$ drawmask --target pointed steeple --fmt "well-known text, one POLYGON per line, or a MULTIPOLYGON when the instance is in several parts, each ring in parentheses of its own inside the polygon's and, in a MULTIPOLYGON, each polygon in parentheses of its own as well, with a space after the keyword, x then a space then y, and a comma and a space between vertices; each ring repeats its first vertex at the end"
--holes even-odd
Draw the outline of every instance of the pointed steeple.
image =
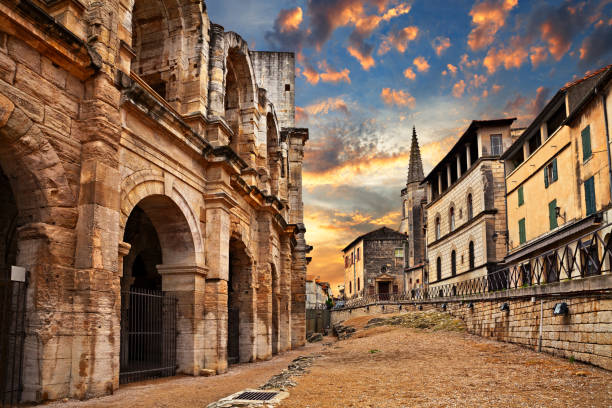
POLYGON ((415 127, 413 125, 413 133, 412 137, 410 158, 408 174, 407 180, 407 184, 410 184, 414 182, 421 182, 424 178, 423 168, 421 156, 415 127))

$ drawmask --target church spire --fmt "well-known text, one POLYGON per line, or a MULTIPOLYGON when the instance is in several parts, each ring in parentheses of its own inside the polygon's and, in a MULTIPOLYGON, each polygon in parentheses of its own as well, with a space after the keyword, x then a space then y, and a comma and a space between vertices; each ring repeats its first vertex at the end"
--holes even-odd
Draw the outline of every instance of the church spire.
POLYGON ((407 180, 407 184, 410 184, 414 182, 421 182, 424 178, 422 161, 415 127, 413 125, 413 133, 412 138, 410 158, 408 174, 407 180))

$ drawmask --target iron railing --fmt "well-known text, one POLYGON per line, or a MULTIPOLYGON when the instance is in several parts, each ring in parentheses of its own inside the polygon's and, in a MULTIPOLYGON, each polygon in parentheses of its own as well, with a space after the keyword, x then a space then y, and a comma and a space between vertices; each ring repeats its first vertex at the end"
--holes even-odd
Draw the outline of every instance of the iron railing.
POLYGON ((23 387, 22 379, 24 344, 26 333, 25 327, 26 313, 26 298, 27 282, 19 282, 0 277, 0 407, 10 407, 19 403, 23 387))
POLYGON ((176 320, 178 299, 170 294, 156 290, 132 288, 129 292, 122 292, 122 309, 120 359, 120 383, 128 383, 152 378, 172 376, 176 374, 177 362, 176 358, 177 334, 176 320))
POLYGON ((539 285, 562 282, 610 273, 612 265, 612 241, 611 236, 612 224, 608 224, 555 248, 545 250, 540 254, 525 260, 508 265, 504 265, 496 271, 474 278, 449 283, 433 284, 406 292, 381 294, 376 294, 347 300, 344 307, 358 307, 377 303, 443 299, 457 296, 462 297, 523 288, 539 285))

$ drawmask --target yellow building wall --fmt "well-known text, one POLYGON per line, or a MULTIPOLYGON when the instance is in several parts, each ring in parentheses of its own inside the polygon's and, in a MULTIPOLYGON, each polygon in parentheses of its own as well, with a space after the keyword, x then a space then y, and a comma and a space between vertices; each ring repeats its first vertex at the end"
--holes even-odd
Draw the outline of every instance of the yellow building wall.
POLYGON ((346 297, 352 297, 356 294, 362 296, 364 288, 364 271, 363 246, 363 241, 360 241, 343 253, 343 262, 347 255, 350 259, 351 256, 356 257, 358 248, 360 256, 358 260, 355 261, 354 265, 350 264, 344 269, 345 293, 346 297), (357 278, 359 282, 359 293, 357 293, 357 278))
POLYGON ((558 228, 567 223, 586 217, 586 208, 583 182, 594 175, 596 204, 597 211, 609 206, 610 200, 608 168, 605 127, 601 99, 599 98, 590 104, 573 123, 572 127, 564 126, 547 139, 541 146, 506 178, 509 240, 510 252, 520 246, 519 231, 519 220, 525 217, 526 243, 551 231, 549 219, 549 204, 552 200, 557 199, 557 206, 561 208, 561 217, 557 218, 558 228), (592 157, 583 163, 581 131, 590 124, 592 157), (555 156, 557 160, 558 180, 545 187, 544 178, 545 167, 555 156), (523 185, 524 201, 523 206, 518 206, 518 189, 523 185))

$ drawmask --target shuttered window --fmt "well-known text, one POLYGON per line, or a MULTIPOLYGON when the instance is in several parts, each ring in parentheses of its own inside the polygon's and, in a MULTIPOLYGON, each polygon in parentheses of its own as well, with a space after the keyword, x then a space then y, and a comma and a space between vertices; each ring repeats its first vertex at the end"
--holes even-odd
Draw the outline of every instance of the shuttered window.
POLYGON ((545 166, 544 171, 544 180, 545 186, 547 189, 549 185, 558 180, 557 160, 555 157, 550 163, 545 166))
POLYGON ((591 141, 590 129, 590 125, 583 129, 581 133, 582 139, 583 162, 587 160, 592 156, 591 141))
POLYGON ((524 195, 523 186, 520 186, 518 189, 518 206, 522 206, 524 203, 524 195))
POLYGON ((586 216, 590 215, 596 212, 595 188, 594 185, 594 176, 584 182, 585 197, 586 205, 586 216))
POLYGON ((525 222, 525 218, 521 218, 518 223, 519 229, 519 240, 520 244, 522 244, 526 242, 526 235, 525 222))
POLYGON ((549 218, 550 230, 556 229, 558 225, 557 223, 556 208, 557 206, 556 199, 549 203, 549 218))

